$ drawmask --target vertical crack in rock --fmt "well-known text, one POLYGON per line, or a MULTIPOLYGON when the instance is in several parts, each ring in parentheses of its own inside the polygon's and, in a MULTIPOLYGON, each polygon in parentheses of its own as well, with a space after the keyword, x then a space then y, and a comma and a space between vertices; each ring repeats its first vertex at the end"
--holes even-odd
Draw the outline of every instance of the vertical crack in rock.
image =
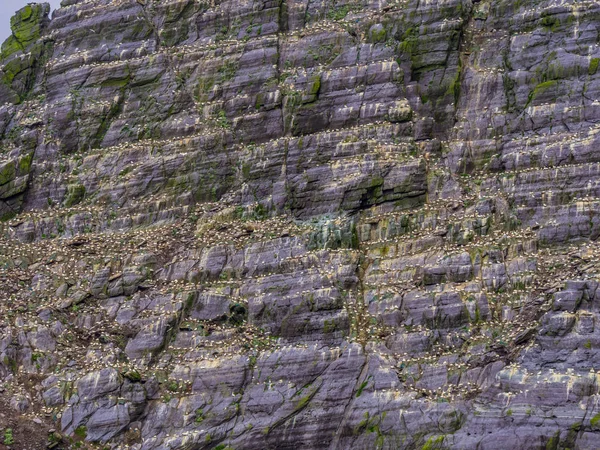
POLYGON ((344 408, 344 413, 337 429, 335 432, 334 437, 328 448, 334 450, 338 449, 340 439, 351 417, 351 406, 354 401, 356 396, 364 385, 369 369, 367 360, 366 359, 360 371, 360 374, 352 391, 352 394, 344 408))

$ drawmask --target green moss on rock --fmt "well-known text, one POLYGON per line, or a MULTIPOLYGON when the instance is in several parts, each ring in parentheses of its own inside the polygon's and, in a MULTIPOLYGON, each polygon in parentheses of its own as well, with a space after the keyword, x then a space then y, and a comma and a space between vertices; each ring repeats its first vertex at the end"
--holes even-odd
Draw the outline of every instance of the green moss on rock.
POLYGON ((542 18, 541 23, 542 27, 543 27, 549 31, 556 31, 560 25, 560 20, 556 17, 550 16, 546 16, 542 18))
POLYGON ((439 436, 435 437, 432 437, 428 439, 425 443, 422 448, 422 450, 426 450, 441 449, 444 440, 444 436, 439 436))
POLYGON ((342 6, 334 7, 330 9, 327 13, 327 18, 330 20, 334 21, 338 21, 344 19, 347 15, 348 13, 351 9, 349 5, 344 5, 342 6))
POLYGON ((308 93, 310 95, 315 95, 319 92, 321 85, 321 80, 320 73, 319 75, 313 76, 311 80, 311 82, 308 93))
POLYGON ((387 35, 387 34, 386 30, 383 25, 379 24, 372 25, 369 31, 369 37, 371 42, 376 43, 380 43, 385 42, 387 35))
POLYGON ((3 185, 8 183, 13 180, 16 176, 16 168, 14 162, 15 161, 11 161, 5 165, 1 168, 0 169, 0 185, 3 185))
POLYGON ((78 184, 76 185, 72 185, 68 187, 68 192, 67 197, 65 201, 65 206, 68 207, 74 206, 82 201, 85 195, 86 191, 85 186, 78 184))
POLYGON ((556 80, 550 80, 552 81, 547 81, 539 84, 533 89, 529 95, 528 101, 526 106, 528 106, 533 100, 549 90, 557 88, 559 82, 556 80))
MULTIPOLYGON (((0 83, 4 84, 14 93, 14 97, 11 101, 14 103, 19 103, 28 97, 27 95, 33 87, 35 80, 37 70, 44 64, 48 57, 52 52, 53 45, 50 41, 45 43, 38 41, 26 47, 27 54, 19 58, 12 58, 5 63, 0 75, 0 83)), ((3 50, 2 55, 5 56, 3 50)))
POLYGON ((559 446, 560 442, 560 434, 558 431, 556 434, 551 437, 550 437, 545 446, 546 450, 557 450, 559 446))
POLYGON ((598 67, 600 63, 600 58, 592 58, 590 61, 588 71, 589 75, 595 75, 598 69, 598 67))
POLYGON ((85 426, 81 425, 75 429, 74 434, 76 437, 82 440, 83 440, 86 438, 87 434, 87 429, 85 426))
POLYGON ((101 87, 105 87, 122 88, 128 85, 131 79, 129 75, 125 76, 127 77, 116 78, 112 78, 105 80, 101 82, 101 87))
POLYGON ((5 222, 10 220, 17 216, 17 212, 15 211, 10 211, 0 215, 0 222, 5 222))
POLYGON ((24 156, 20 159, 18 164, 20 173, 23 174, 29 173, 33 159, 33 153, 31 153, 24 156))
POLYGON ((0 58, 5 59, 16 52, 24 50, 36 41, 40 36, 43 28, 47 22, 50 9, 49 4, 29 4, 15 13, 11 20, 11 26, 12 34, 2 45, 0 58))

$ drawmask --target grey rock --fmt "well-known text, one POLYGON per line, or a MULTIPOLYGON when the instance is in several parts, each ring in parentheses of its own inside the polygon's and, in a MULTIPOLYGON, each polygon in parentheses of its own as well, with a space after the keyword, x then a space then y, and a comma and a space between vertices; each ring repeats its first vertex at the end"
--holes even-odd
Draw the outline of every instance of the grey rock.
POLYGON ((600 432, 598 402, 600 190, 599 141, 600 93, 599 6, 593 2, 430 0, 362 4, 258 1, 211 4, 188 0, 131 2, 65 0, 49 19, 49 5, 29 5, 16 14, 0 56, 0 350, 0 403, 29 411, 45 407, 62 432, 112 447, 127 446, 139 450, 233 448, 240 449, 593 448, 600 432))

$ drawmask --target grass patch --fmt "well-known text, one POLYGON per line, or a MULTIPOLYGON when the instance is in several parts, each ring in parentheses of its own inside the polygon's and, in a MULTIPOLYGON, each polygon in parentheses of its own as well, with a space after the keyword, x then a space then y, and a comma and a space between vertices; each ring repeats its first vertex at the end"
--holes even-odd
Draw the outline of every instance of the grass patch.
POLYGON ((14 443, 13 431, 11 428, 7 428, 4 432, 4 437, 3 444, 7 446, 15 444, 14 443))

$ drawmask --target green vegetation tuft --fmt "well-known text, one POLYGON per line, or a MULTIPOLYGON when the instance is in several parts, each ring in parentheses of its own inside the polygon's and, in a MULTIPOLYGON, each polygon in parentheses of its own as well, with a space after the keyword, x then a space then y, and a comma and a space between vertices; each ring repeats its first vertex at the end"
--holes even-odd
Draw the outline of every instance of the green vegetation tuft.
POLYGON ((3 444, 7 446, 15 444, 14 443, 13 431, 11 428, 7 428, 4 432, 4 437, 3 444))
POLYGON ((412 55, 416 50, 418 46, 419 40, 419 32, 417 28, 408 28, 403 34, 399 46, 399 50, 405 53, 412 55))
POLYGON ((356 398, 360 397, 363 391, 367 385, 368 384, 368 380, 366 380, 362 382, 356 394, 356 398))
POLYGON ((348 5, 343 5, 345 6, 341 6, 330 9, 327 13, 327 18, 330 20, 334 21, 338 21, 344 19, 350 10, 350 6, 348 5))
POLYGON ((600 64, 600 58, 592 58, 590 61, 588 71, 589 75, 594 75, 597 73, 598 67, 600 64))
POLYGON ((330 333, 335 332, 336 328, 336 324, 334 320, 325 320, 324 322, 323 333, 330 333))
POLYGON ((235 76, 238 69, 238 63, 233 61, 227 61, 219 68, 218 72, 220 77, 219 82, 223 82, 232 80, 235 76))
POLYGON ((234 448, 228 445, 224 444, 220 444, 216 446, 214 450, 234 450, 234 448))
POLYGON ((218 127, 225 129, 230 129, 231 125, 228 119, 224 110, 220 110, 216 118, 216 123, 218 127))
POLYGON ((559 28, 560 24, 560 20, 556 17, 550 16, 546 16, 542 18, 541 23, 542 27, 549 31, 555 31, 559 28))
POLYGON ((440 449, 442 445, 444 438, 444 436, 440 436, 436 437, 432 437, 427 440, 423 446, 421 450, 429 450, 440 449))
POLYGON ((83 199, 85 195, 86 191, 85 187, 79 184, 77 185, 72 185, 68 187, 68 192, 67 197, 65 201, 65 206, 70 207, 80 203, 83 199))
POLYGON ((136 370, 132 370, 123 374, 123 376, 133 382, 140 382, 142 378, 140 373, 136 370))
POLYGON ((372 27, 370 31, 370 41, 374 43, 381 43, 386 41, 387 33, 385 28, 381 27, 382 28, 372 27))
POLYGON ((86 438, 87 434, 87 429, 85 426, 81 425, 75 429, 74 434, 77 438, 84 439, 86 438))

